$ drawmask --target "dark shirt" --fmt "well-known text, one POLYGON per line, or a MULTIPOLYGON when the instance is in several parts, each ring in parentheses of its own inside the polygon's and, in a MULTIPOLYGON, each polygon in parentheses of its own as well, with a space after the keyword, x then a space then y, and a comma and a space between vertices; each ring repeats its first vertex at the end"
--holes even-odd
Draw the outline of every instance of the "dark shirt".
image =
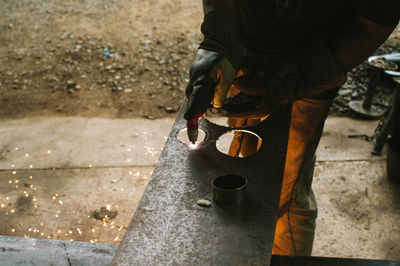
POLYGON ((238 65, 249 69, 253 68, 266 71, 272 70, 286 57, 290 56, 307 47, 316 40, 323 41, 329 46, 336 37, 355 24, 360 15, 381 25, 395 27, 399 21, 400 15, 400 0, 230 0, 229 8, 216 10, 207 14, 201 29, 206 38, 199 47, 218 51, 225 55, 238 65))
POLYGON ((395 26, 398 24, 400 17, 400 0, 358 0, 357 2, 358 8, 358 12, 365 17, 379 24, 387 26, 395 26))
POLYGON ((238 16, 237 36, 240 42, 246 48, 247 52, 245 59, 253 64, 259 59, 263 62, 271 61, 271 67, 275 61, 279 62, 282 58, 296 52, 301 49, 308 46, 313 40, 322 40, 329 44, 333 39, 344 31, 361 15, 379 24, 387 26, 396 26, 400 17, 400 0, 237 0, 238 4, 237 8, 238 16), (263 55, 264 59, 259 55, 263 55))

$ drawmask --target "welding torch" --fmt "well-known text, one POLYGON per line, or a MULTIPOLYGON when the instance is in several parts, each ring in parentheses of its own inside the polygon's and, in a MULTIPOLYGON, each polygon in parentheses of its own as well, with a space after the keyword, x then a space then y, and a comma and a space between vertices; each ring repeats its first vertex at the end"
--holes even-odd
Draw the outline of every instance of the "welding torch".
MULTIPOLYGON (((214 81, 213 83, 213 87, 211 91, 211 95, 213 95, 211 102, 208 107, 210 107, 213 111, 213 113, 218 113, 219 111, 222 107, 223 101, 226 97, 228 93, 230 87, 225 86, 221 86, 215 85, 214 81)), ((187 133, 189 141, 193 144, 195 144, 198 138, 198 130, 199 120, 204 116, 205 110, 204 108, 196 111, 194 115, 190 116, 191 118, 187 120, 187 133)), ((188 105, 188 106, 191 105, 190 99, 188 105)), ((188 113, 184 113, 187 118, 186 114, 188 113)))
POLYGON ((203 116, 207 109, 211 107, 214 113, 218 113, 221 109, 223 105, 223 102, 235 78, 236 72, 229 60, 224 56, 217 52, 203 49, 199 49, 194 60, 191 65, 190 70, 190 80, 185 92, 188 101, 184 117, 187 121, 187 132, 189 140, 194 144, 196 143, 198 136, 198 127, 199 121, 203 116))

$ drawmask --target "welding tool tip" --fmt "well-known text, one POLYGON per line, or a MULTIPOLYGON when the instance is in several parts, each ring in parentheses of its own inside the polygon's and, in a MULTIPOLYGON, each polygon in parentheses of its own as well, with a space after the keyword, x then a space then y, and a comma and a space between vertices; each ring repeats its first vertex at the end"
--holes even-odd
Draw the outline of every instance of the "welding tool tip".
POLYGON ((189 141, 193 143, 194 144, 195 144, 198 138, 198 129, 188 129, 187 133, 188 135, 189 141))
POLYGON ((198 118, 193 118, 195 119, 188 120, 187 123, 187 133, 189 141, 195 144, 198 138, 198 118))

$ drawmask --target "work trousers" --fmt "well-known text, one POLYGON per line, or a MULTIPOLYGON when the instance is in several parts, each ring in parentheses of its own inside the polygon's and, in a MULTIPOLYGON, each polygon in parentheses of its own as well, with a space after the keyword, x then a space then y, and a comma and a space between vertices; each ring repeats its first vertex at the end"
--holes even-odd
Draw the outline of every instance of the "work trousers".
MULTIPOLYGON (((278 218, 276 226, 275 236, 273 250, 273 254, 307 256, 311 255, 314 237, 315 227, 315 223, 317 216, 317 206, 315 197, 311 187, 315 163, 315 153, 321 137, 324 124, 334 97, 337 92, 337 88, 314 97, 298 100, 293 103, 286 159, 280 199, 278 218)), ((232 156, 238 156, 240 152, 244 156, 255 152, 259 144, 257 138, 249 134, 243 136, 235 136, 232 141, 229 153, 232 156)), ((261 120, 254 119, 230 118, 228 120, 229 125, 233 127, 240 127, 257 123, 261 120)))

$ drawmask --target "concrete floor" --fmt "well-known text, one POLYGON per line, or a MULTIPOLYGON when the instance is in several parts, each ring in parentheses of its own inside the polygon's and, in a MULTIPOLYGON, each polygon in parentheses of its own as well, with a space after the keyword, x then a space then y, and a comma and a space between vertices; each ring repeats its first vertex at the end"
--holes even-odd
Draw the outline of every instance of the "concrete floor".
MULTIPOLYGON (((163 144, 172 124, 173 119, 159 120, 127 119, 113 120, 94 118, 60 118, 42 117, 17 120, 3 120, 0 127, 0 234, 66 240, 111 243, 119 243, 128 225, 158 158, 163 144)), ((313 187, 319 204, 319 215, 313 256, 353 257, 400 260, 400 231, 398 225, 400 218, 400 189, 386 178, 384 157, 375 157, 370 155, 372 143, 357 139, 349 139, 347 135, 364 134, 371 135, 376 125, 374 121, 359 121, 346 118, 329 118, 318 152, 318 163, 313 187)))

